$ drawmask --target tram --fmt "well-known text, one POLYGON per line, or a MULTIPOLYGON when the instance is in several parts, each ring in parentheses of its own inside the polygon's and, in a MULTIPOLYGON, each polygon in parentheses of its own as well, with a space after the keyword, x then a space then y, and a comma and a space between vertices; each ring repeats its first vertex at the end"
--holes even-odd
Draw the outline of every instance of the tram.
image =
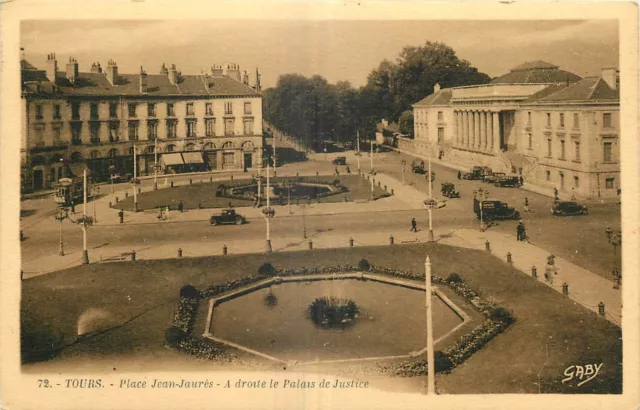
POLYGON ((60 206, 70 206, 73 204, 78 203, 83 201, 84 192, 83 177, 75 177, 73 178, 61 178, 56 185, 56 190, 54 194, 54 201, 60 206))

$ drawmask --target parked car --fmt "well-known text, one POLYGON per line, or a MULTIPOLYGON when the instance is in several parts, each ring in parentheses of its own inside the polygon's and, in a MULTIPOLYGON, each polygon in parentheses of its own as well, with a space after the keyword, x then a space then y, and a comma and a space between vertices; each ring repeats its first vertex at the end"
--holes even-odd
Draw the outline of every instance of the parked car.
POLYGON ((516 220, 520 219, 520 213, 515 208, 509 207, 507 203, 495 200, 485 200, 481 202, 477 200, 474 200, 474 210, 479 220, 481 216, 481 206, 482 208, 482 217, 484 221, 501 220, 507 220, 511 219, 516 220))
POLYGON ((491 183, 495 183, 496 182, 500 179, 506 177, 506 174, 501 172, 491 172, 491 173, 484 176, 483 178, 483 182, 491 183))
POLYGON ((552 215, 562 216, 583 215, 587 215, 588 211, 587 207, 576 202, 564 201, 554 201, 552 208, 552 215))
POLYGON ((442 208, 446 206, 446 201, 439 201, 435 199, 431 198, 432 199, 427 199, 423 202, 425 206, 425 207, 429 208, 436 209, 442 208))
POLYGON ((342 156, 340 157, 335 158, 332 162, 333 165, 345 165, 347 164, 346 159, 347 158, 342 156))
POLYGON ((412 172, 415 173, 420 174, 424 174, 425 172, 425 162, 422 160, 417 160, 417 159, 412 162, 412 172))
POLYGON ((484 166, 475 166, 468 172, 463 174, 463 179, 470 180, 481 180, 483 179, 485 175, 487 175, 491 173, 491 168, 484 166))
POLYGON ((497 180, 494 185, 497 187, 514 187, 516 188, 521 186, 520 181, 520 177, 516 176, 506 176, 497 180))
POLYGON ((210 220, 210 223, 215 226, 221 224, 232 224, 241 225, 245 223, 246 221, 245 217, 236 213, 235 209, 224 209, 221 213, 217 215, 213 215, 210 220))
POLYGON ((450 198, 460 198, 460 194, 459 192, 455 190, 455 185, 452 183, 446 182, 441 184, 441 191, 444 196, 450 198))

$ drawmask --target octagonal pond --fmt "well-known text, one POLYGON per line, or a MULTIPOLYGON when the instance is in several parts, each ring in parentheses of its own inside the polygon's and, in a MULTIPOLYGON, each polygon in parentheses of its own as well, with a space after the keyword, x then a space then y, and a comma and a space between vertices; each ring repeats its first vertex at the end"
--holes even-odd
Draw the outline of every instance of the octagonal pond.
MULTIPOLYGON (((284 361, 294 360, 302 361, 357 359, 372 357, 403 356, 424 349, 426 342, 426 314, 424 290, 371 280, 342 279, 338 280, 314 280, 283 282, 238 295, 217 305, 211 318, 210 333, 217 339, 241 346, 284 361), (317 327, 309 316, 308 309, 311 302, 323 296, 352 299, 357 305, 360 315, 352 322, 345 326, 334 328, 317 327)), ((434 340, 446 334, 464 321, 452 308, 439 297, 434 294, 432 301, 434 340)))

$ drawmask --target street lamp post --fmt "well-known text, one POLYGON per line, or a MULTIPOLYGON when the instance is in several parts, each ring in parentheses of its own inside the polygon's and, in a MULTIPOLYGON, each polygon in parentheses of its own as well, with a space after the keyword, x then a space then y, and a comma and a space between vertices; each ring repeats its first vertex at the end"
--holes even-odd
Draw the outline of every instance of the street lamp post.
POLYGON ((136 181, 137 179, 137 161, 136 152, 137 150, 136 145, 133 145, 133 170, 134 170, 133 174, 133 178, 131 182, 132 183, 134 199, 134 212, 138 212, 137 193, 136 181))
POLYGON ((360 152, 360 141, 359 128, 357 131, 357 150, 356 155, 357 161, 358 175, 362 174, 361 173, 360 160, 361 153, 360 152))
POLYGON ((100 188, 99 186, 92 186, 92 198, 93 216, 94 222, 97 222, 96 209, 96 196, 100 197, 99 196, 99 192, 100 188))
POLYGON ((432 183, 431 178, 432 174, 431 169, 431 151, 430 149, 428 160, 428 173, 429 177, 428 188, 429 202, 428 213, 429 227, 428 242, 434 242, 435 240, 433 231, 432 212, 433 205, 432 192, 432 183))
POLYGON ((157 136, 154 140, 154 190, 157 190, 157 174, 158 166, 157 162, 158 160, 158 156, 157 151, 158 153, 157 144, 157 136))
POLYGON ((405 180, 406 161, 407 160, 403 160, 401 161, 402 165, 402 181, 403 185, 406 185, 405 180))
POLYGON ((270 205, 270 161, 267 162, 266 178, 267 182, 266 191, 266 196, 267 206, 265 215, 266 225, 266 252, 270 252, 272 251, 270 235, 270 210, 271 212, 270 205))
POLYGON ((427 336, 427 369, 428 373, 427 388, 427 395, 435 395, 435 371, 434 348, 433 334, 432 311, 432 296, 431 273, 431 263, 428 255, 425 262, 425 281, 426 303, 426 314, 427 336))
POLYGON ((370 159, 370 167, 371 169, 370 173, 373 174, 374 170, 374 160, 373 155, 374 157, 374 151, 373 147, 374 145, 373 140, 371 140, 370 159))
POLYGON ((62 207, 57 210, 57 211, 55 218, 59 223, 59 253, 60 257, 65 255, 64 250, 63 233, 62 228, 62 221, 68 217, 68 211, 66 208, 62 207))
POLYGON ((477 193, 477 197, 479 202, 480 218, 480 231, 483 232, 486 230, 486 226, 483 219, 483 204, 484 200, 488 198, 489 194, 489 190, 484 190, 480 188, 477 193))
POLYGON ((82 216, 78 222, 81 224, 83 232, 83 264, 89 264, 88 252, 87 247, 87 228, 91 225, 92 219, 86 215, 87 189, 87 168, 85 168, 83 174, 83 187, 84 185, 83 194, 83 207, 82 216))
POLYGON ((307 237, 306 224, 306 206, 310 205, 309 199, 307 197, 305 200, 305 203, 302 204, 303 216, 303 239, 306 239, 307 237))

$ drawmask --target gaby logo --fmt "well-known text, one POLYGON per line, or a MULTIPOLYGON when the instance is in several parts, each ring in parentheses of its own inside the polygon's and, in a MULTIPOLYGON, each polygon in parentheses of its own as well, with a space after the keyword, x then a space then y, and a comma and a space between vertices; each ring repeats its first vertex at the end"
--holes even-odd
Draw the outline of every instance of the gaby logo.
POLYGON ((575 379, 579 381, 576 386, 579 387, 592 380, 598 375, 599 371, 602 367, 603 363, 598 364, 594 364, 578 365, 572 365, 565 369, 564 374, 566 376, 562 381, 563 384, 571 381, 575 379))

